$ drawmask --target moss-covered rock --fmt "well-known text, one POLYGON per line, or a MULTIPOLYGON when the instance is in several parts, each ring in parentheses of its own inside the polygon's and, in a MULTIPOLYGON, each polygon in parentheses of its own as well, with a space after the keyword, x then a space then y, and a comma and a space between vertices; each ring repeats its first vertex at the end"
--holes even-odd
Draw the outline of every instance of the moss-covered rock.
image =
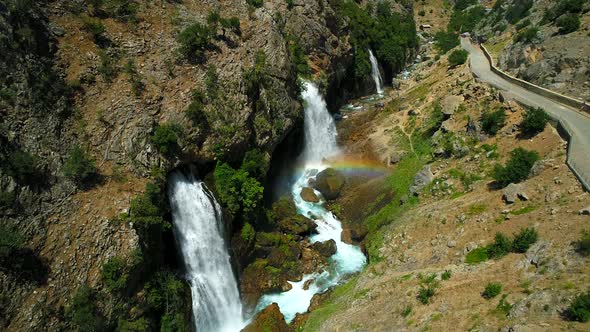
POLYGON ((340 194, 345 182, 345 178, 341 173, 336 170, 332 168, 327 168, 316 175, 316 180, 314 184, 315 188, 328 200, 336 199, 340 194))
POLYGON ((267 332, 271 331, 282 332, 287 332, 292 331, 286 323, 283 315, 280 311, 278 304, 273 303, 267 307, 256 315, 253 320, 252 323, 242 330, 241 332, 267 332))
POLYGON ((320 201, 319 197, 317 196, 312 188, 306 187, 304 188, 303 188, 300 194, 301 198, 306 201, 308 202, 317 203, 320 201))

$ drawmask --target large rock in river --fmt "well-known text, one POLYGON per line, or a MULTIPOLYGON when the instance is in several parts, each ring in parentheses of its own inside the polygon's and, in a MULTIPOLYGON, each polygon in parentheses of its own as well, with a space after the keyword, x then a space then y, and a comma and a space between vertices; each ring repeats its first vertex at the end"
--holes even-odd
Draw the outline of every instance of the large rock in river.
POLYGON ((339 172, 332 168, 327 168, 321 172, 316 176, 315 187, 327 200, 332 200, 338 197, 344 185, 345 179, 343 175, 339 172))
POLYGON ((241 332, 265 332, 270 331, 283 332, 287 332, 291 331, 286 323, 283 315, 280 311, 280 309, 277 303, 273 303, 267 307, 257 314, 253 320, 247 327, 241 330, 241 332))
POLYGON ((319 197, 317 196, 312 188, 306 187, 304 188, 303 188, 300 194, 301 198, 306 201, 308 202, 317 203, 320 201, 319 197))

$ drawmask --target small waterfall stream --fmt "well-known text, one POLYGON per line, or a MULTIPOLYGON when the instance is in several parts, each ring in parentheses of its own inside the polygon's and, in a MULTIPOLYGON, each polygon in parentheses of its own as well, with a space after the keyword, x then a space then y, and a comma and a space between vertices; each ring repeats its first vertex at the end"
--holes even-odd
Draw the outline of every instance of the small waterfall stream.
POLYGON ((197 180, 192 175, 188 176, 176 171, 169 177, 169 196, 173 214, 174 234, 181 252, 187 278, 191 285, 193 315, 196 330, 200 332, 233 332, 240 331, 246 324, 242 315, 242 306, 239 295, 237 283, 233 273, 227 248, 224 238, 224 225, 220 206, 203 182, 197 180))
POLYGON ((372 68, 372 76, 375 83, 376 89, 377 94, 382 95, 384 90, 383 89, 383 82, 381 77, 377 60, 372 51, 369 48, 368 53, 369 51, 370 60, 372 68))
MULTIPOLYGON (((337 251, 330 259, 330 264, 327 270, 304 276, 300 282, 291 282, 292 289, 285 292, 264 295, 258 303, 257 311, 261 310, 273 302, 277 303, 287 322, 291 322, 297 313, 306 313, 314 294, 322 293, 331 287, 338 284, 345 275, 359 271, 366 265, 366 258, 358 247, 341 241, 342 226, 339 220, 328 210, 324 206, 324 200, 317 203, 306 202, 300 196, 301 190, 308 185, 309 180, 315 177, 318 172, 328 167, 324 158, 334 157, 340 153, 336 140, 337 134, 335 123, 327 109, 325 101, 314 84, 306 82, 302 96, 305 102, 305 119, 304 123, 305 139, 305 146, 300 162, 305 168, 291 189, 295 204, 299 213, 313 219, 318 226, 318 233, 310 237, 311 242, 321 242, 333 239, 336 243, 337 251), (303 288, 307 281, 314 279, 307 290, 303 288)), ((316 191, 317 196, 321 197, 320 193, 316 191)))

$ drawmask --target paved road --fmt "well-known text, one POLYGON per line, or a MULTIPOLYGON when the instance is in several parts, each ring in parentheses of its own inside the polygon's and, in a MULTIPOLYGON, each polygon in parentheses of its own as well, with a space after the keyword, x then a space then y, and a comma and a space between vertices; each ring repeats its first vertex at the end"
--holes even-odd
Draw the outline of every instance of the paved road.
POLYGON ((512 97, 522 103, 531 107, 542 107, 549 115, 562 124, 572 136, 568 146, 568 165, 581 182, 587 191, 590 191, 590 116, 579 112, 569 107, 542 96, 529 91, 504 79, 490 70, 490 66, 488 61, 479 47, 473 45, 468 38, 461 38, 461 46, 470 53, 470 58, 471 70, 480 80, 490 84, 495 87, 506 92, 512 97))

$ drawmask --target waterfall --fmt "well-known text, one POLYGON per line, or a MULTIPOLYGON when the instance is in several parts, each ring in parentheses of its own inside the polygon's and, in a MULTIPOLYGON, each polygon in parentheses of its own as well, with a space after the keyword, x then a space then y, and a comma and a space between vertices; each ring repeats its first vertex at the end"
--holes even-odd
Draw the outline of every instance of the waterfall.
POLYGON ((336 142, 337 132, 334 120, 327 109, 326 103, 316 86, 309 82, 304 82, 305 89, 302 94, 305 106, 304 127, 305 141, 303 159, 304 163, 316 163, 321 162, 323 158, 331 157, 339 153, 339 149, 336 142))
MULTIPOLYGON (((309 181, 314 178, 318 172, 328 167, 325 159, 338 155, 340 151, 337 145, 336 139, 337 133, 334 121, 327 109, 325 101, 314 84, 306 82, 304 86, 305 90, 302 94, 305 107, 304 129, 305 133, 305 146, 300 161, 305 168, 292 188, 292 194, 298 213, 310 218, 318 225, 317 229, 318 233, 310 237, 310 242, 321 242, 331 240, 336 242, 337 251, 330 259, 330 266, 324 271, 303 276, 302 280, 298 282, 290 282, 292 289, 286 292, 263 295, 256 309, 261 310, 273 302, 277 303, 287 322, 291 322, 297 313, 305 313, 308 309, 313 295, 324 292, 341 281, 344 276, 361 270, 366 263, 366 258, 358 247, 341 241, 342 226, 339 220, 328 210, 324 206, 324 201, 317 203, 306 202, 300 196, 301 190, 308 185, 309 181), (304 287, 309 280, 313 280, 306 290, 304 287)), ((317 196, 321 197, 320 193, 316 191, 317 196)))
POLYGON ((370 49, 367 51, 369 52, 370 60, 372 68, 372 76, 375 83, 376 89, 377 94, 382 95, 383 93, 383 87, 382 80, 379 69, 378 63, 376 58, 370 49))
POLYGON ((187 278, 191 286, 193 316, 196 328, 200 332, 233 332, 240 331, 245 325, 242 314, 242 305, 240 299, 236 280, 233 273, 227 248, 224 239, 224 225, 220 206, 203 182, 197 180, 192 176, 186 176, 180 172, 174 172, 169 179, 169 194, 173 217, 174 235, 181 252, 187 278))

